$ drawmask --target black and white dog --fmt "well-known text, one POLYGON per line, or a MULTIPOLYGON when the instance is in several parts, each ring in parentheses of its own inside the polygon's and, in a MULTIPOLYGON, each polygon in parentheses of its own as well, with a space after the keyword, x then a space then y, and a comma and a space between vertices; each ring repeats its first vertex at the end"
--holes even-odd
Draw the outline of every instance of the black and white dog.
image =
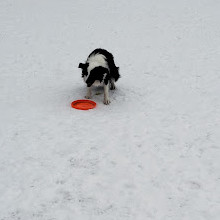
POLYGON ((115 89, 115 83, 119 78, 120 77, 119 72, 119 67, 116 67, 115 63, 114 62, 114 58, 112 54, 106 50, 102 49, 95 49, 88 57, 86 62, 84 63, 80 63, 78 67, 82 69, 82 76, 84 80, 87 85, 87 94, 84 98, 90 99, 92 94, 91 93, 91 89, 92 85, 97 86, 104 85, 104 104, 108 105, 109 103, 110 105, 109 92, 109 87, 111 90, 115 89))

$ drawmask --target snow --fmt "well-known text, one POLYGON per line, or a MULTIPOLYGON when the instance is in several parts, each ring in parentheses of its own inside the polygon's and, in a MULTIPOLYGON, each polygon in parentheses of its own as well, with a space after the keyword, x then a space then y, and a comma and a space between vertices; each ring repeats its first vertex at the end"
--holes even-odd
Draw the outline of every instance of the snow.
POLYGON ((220 101, 219 97, 220 91, 220 2, 216 0, 185 0, 181 1, 169 0, 106 1, 96 0, 91 1, 79 0, 51 1, 6 0, 0 2, 0 184, 0 220, 128 220, 164 219, 193 220, 211 219, 216 220, 220 218, 220 101), (122 77, 116 85, 118 89, 110 92, 111 104, 107 106, 103 104, 103 94, 97 95, 104 90, 97 88, 93 90, 93 100, 97 102, 97 108, 89 111, 81 111, 70 108, 70 102, 85 97, 86 89, 77 63, 85 61, 90 52, 99 47, 105 48, 114 54, 116 65, 120 67, 122 77))

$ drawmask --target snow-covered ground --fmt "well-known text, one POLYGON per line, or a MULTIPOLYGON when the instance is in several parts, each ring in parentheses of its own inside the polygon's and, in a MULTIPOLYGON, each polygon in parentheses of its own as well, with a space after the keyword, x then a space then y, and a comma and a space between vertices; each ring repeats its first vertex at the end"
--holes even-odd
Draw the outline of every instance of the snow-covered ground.
POLYGON ((154 1, 146 0, 129 1, 125 0, 86 0, 0 0, 0 220, 145 220, 149 219, 164 220, 216 220, 220 219, 220 13, 220 0, 158 0, 154 1), (102 102, 104 94, 98 95, 101 89, 95 89, 93 99, 97 104, 97 108, 89 111, 81 111, 70 108, 70 103, 74 100, 83 98, 86 92, 86 87, 82 80, 78 64, 86 59, 89 53, 99 46, 113 53, 122 77, 117 84, 117 90, 110 93, 111 105, 105 106, 102 102))

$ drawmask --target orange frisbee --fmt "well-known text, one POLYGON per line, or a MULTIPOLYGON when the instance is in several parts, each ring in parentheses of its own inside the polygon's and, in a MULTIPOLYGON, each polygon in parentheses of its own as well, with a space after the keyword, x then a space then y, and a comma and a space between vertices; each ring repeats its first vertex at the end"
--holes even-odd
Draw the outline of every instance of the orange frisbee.
POLYGON ((77 101, 73 101, 71 104, 72 108, 78 109, 81 110, 87 110, 92 109, 96 107, 96 103, 94 101, 88 100, 75 100, 77 101))

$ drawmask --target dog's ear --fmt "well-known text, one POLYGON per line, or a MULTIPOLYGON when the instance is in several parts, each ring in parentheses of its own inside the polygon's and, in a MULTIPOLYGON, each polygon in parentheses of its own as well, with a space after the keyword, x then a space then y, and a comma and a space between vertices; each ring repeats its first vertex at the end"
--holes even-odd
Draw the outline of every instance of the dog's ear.
POLYGON ((79 63, 78 69, 79 68, 84 69, 88 67, 88 63, 84 64, 83 63, 79 63))
POLYGON ((78 68, 79 68, 83 69, 85 64, 81 63, 79 63, 78 68))

